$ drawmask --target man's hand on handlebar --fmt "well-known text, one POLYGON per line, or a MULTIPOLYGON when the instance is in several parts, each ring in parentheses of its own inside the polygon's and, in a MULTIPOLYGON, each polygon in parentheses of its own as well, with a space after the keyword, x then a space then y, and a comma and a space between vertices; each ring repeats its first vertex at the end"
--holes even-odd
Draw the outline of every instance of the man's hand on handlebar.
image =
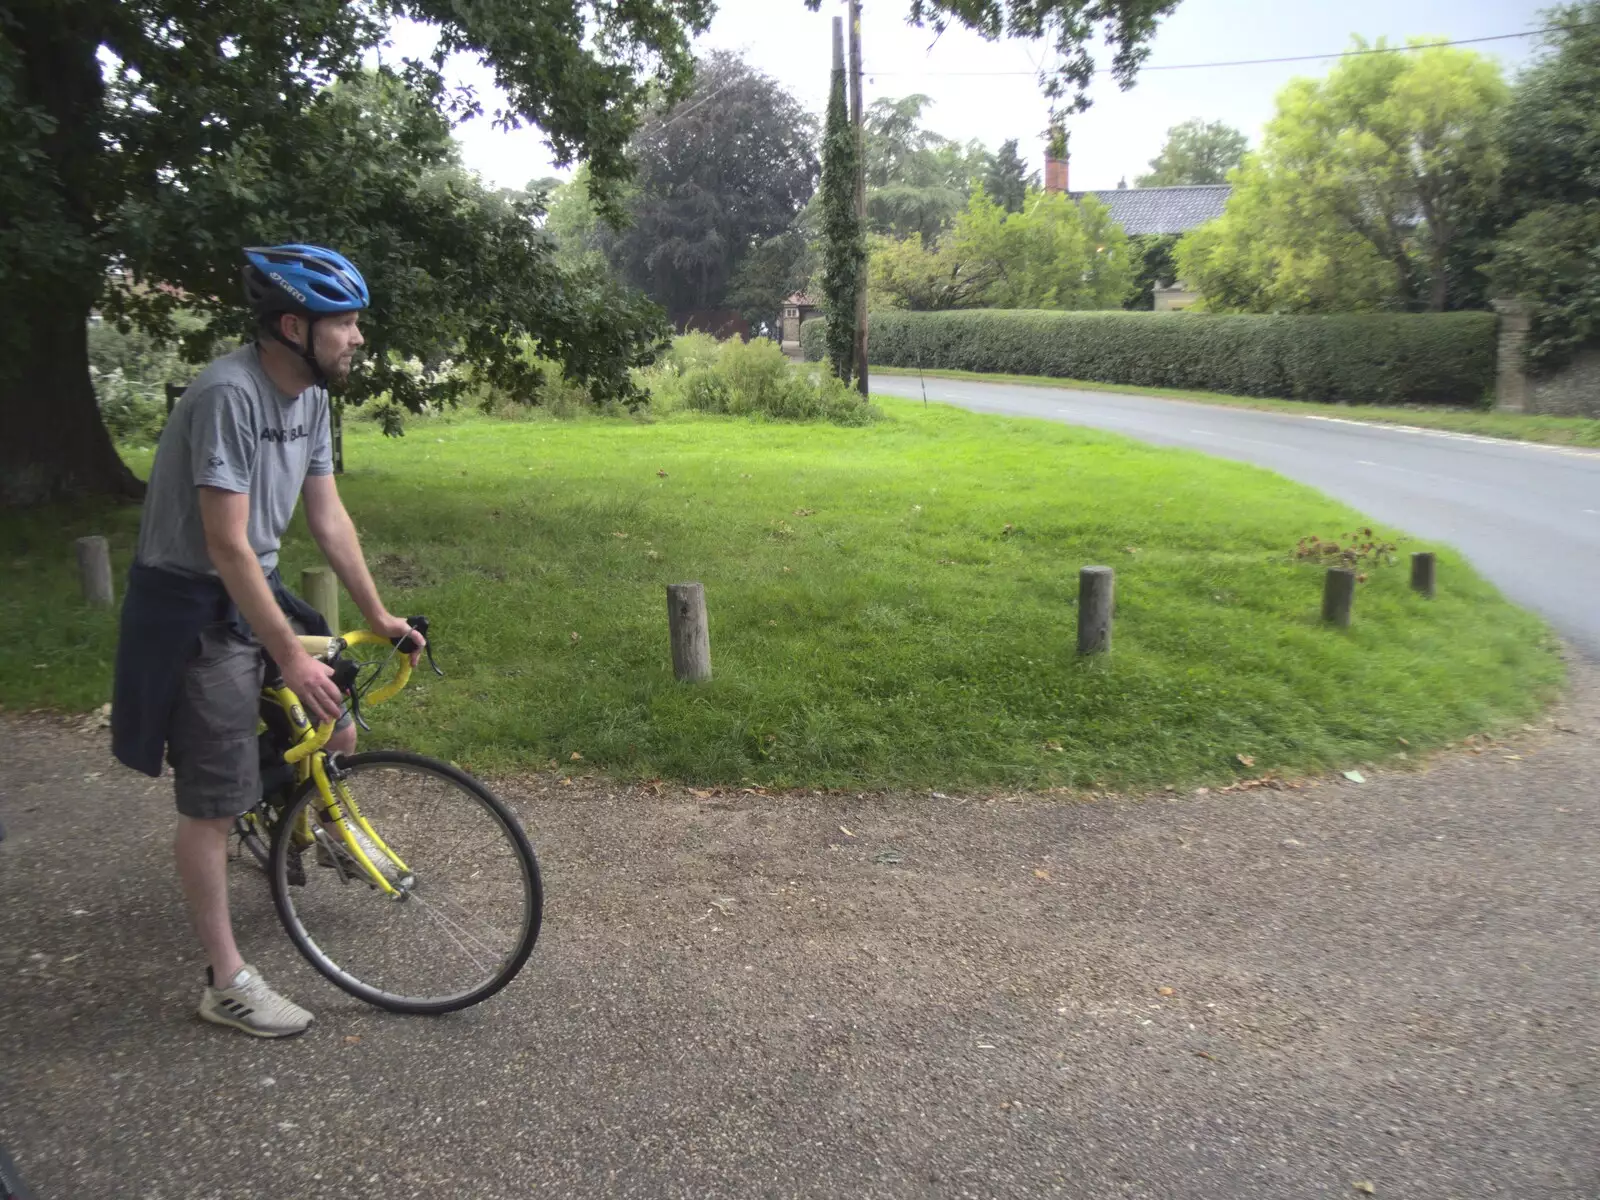
POLYGON ((292 690, 319 724, 336 720, 342 711, 342 697, 333 680, 333 668, 328 664, 308 654, 303 650, 299 650, 279 667, 286 687, 292 690))
POLYGON ((409 658, 412 666, 417 667, 426 643, 426 637, 404 618, 396 617, 386 613, 382 619, 371 624, 372 631, 391 639, 410 638, 410 642, 401 648, 409 651, 409 658))

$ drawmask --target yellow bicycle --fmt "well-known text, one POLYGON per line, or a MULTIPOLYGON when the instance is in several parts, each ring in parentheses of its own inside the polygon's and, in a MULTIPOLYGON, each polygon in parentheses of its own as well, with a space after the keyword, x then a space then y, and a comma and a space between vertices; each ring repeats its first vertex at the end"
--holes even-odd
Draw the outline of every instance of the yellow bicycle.
MULTIPOLYGON (((443 1014, 476 1004, 503 989, 525 964, 541 929, 543 895, 537 856, 516 818, 486 786, 453 764, 397 750, 334 755, 324 751, 334 724, 313 725, 296 695, 275 675, 263 687, 261 712, 262 800, 235 822, 239 840, 267 872, 277 912, 296 948, 330 981, 352 995, 393 1012, 443 1014)), ((330 665, 354 718, 365 727, 362 711, 391 698, 406 686, 412 671, 402 640, 358 630, 335 637, 301 637, 307 651, 330 665)), ((412 626, 427 636, 427 620, 412 617, 412 626)))

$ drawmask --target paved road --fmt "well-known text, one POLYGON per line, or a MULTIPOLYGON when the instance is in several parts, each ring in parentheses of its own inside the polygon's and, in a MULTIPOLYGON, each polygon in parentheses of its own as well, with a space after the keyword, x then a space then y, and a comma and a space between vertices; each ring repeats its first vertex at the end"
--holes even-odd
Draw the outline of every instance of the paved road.
POLYGON ((1600 668, 1579 665, 1570 707, 1514 744, 1458 753, 1426 771, 1288 790, 1120 799, 716 795, 536 778, 497 781, 541 849, 549 896, 545 931, 523 976, 482 1008, 438 1020, 387 1016, 333 990, 292 954, 253 865, 236 863, 231 883, 242 943, 264 973, 318 1014, 305 1038, 265 1045, 195 1020, 200 975, 172 876, 170 786, 113 767, 104 739, 43 718, 0 717, 0 1001, 0 1134, 43 1200, 408 1200, 425 1197, 683 1200, 1034 1200, 1358 1200, 1366 1183, 1380 1200, 1595 1200, 1600 1175, 1600 668))
MULTIPOLYGON (((1136 395, 934 379, 926 380, 928 398, 982 412, 1037 417, 1105 429, 1153 443, 1190 448, 1267 467, 1326 492, 1377 519, 1415 534, 1455 545, 1510 598, 1543 614, 1561 633, 1591 658, 1600 658, 1600 453, 1329 419, 1210 406, 1136 395)), ((918 398, 922 396, 917 377, 881 375, 872 381, 876 391, 918 398)))

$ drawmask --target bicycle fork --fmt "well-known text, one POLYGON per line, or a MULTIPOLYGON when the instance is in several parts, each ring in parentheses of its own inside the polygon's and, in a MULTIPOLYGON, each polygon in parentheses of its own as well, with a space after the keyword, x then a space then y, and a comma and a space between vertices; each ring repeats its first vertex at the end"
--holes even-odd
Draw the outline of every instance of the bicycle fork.
POLYGON ((320 829, 313 827, 310 805, 302 811, 300 835, 309 843, 322 844, 320 839, 328 839, 330 824, 341 845, 327 847, 336 868, 343 873, 344 868, 339 861, 339 853, 346 853, 371 885, 379 888, 392 899, 398 901, 406 899, 415 881, 410 868, 387 844, 362 813, 352 794, 344 785, 336 764, 330 774, 325 755, 318 753, 310 759, 310 776, 316 785, 322 800, 320 829), (398 871, 399 888, 395 886, 373 861, 356 835, 357 828, 398 871))

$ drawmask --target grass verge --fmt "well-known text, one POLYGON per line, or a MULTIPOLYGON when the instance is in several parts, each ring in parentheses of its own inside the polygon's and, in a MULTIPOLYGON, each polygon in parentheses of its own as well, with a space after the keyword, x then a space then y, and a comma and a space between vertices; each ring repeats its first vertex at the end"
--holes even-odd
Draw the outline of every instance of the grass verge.
MULTIPOLYGON (((1512 440, 1584 447, 1600 447, 1600 420, 1504 412, 1473 408, 1447 408, 1418 406, 1394 407, 1318 403, 1178 389, 1136 387, 1050 377, 979 373, 953 370, 927 370, 920 373, 926 377, 1142 395, 1201 403, 1384 424, 1403 425, 1512 440)), ((917 377, 917 369, 873 366, 873 374, 917 377)))
MULTIPOLYGON (((445 680, 425 677, 374 718, 374 741, 432 752, 485 769, 549 765, 709 783, 874 787, 1144 787, 1385 761, 1409 742, 1412 752, 1530 717, 1559 687, 1563 672, 1554 640, 1536 618, 1512 607, 1450 551, 1440 551, 1440 598, 1428 603, 1409 592, 1404 565, 1370 567, 1349 632, 1318 625, 1321 571, 1291 557, 1302 536, 1341 537, 1363 522, 1353 511, 1260 469, 1047 422, 1000 419, 886 399, 887 420, 865 428, 770 423, 686 413, 652 424, 623 420, 508 423, 473 417, 415 422, 400 441, 353 424, 342 488, 390 607, 432 616, 445 680), (670 676, 663 584, 688 579, 706 584, 715 679, 695 688, 670 676), (1076 571, 1089 562, 1117 567, 1115 652, 1095 661, 1074 657, 1076 571)), ((78 603, 71 537, 107 533, 120 574, 132 553, 137 509, 60 509, 7 518, 0 541, 9 570, 0 591, 0 704, 86 709, 107 699, 116 618, 78 603)), ((283 553, 287 578, 319 560, 298 519, 283 553)))

